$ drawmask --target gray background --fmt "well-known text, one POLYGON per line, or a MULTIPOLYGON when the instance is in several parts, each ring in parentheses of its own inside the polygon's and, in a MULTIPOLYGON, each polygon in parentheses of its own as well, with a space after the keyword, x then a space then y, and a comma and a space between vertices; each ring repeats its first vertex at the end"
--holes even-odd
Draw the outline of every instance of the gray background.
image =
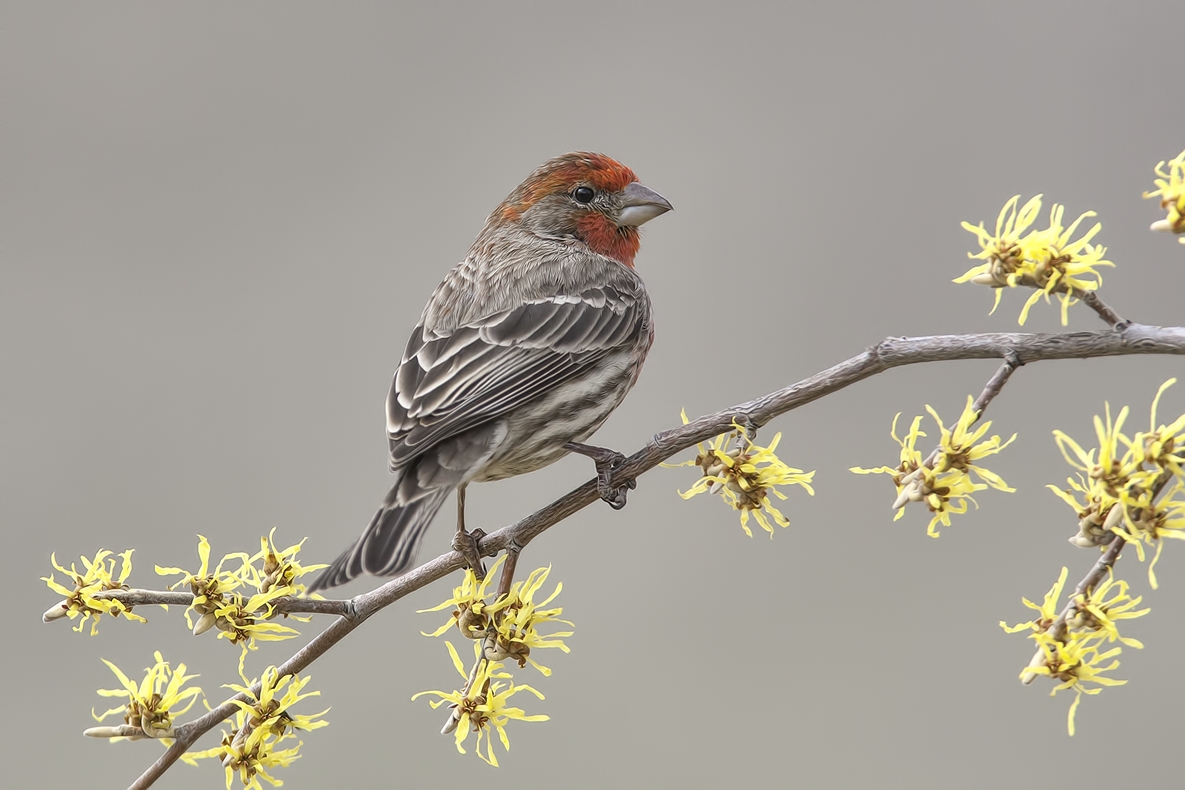
MULTIPOLYGON (((308 535, 306 558, 329 560, 354 538, 387 488, 382 402, 406 335, 435 283, 465 252, 488 212, 541 160, 570 149, 601 150, 624 161, 677 208, 648 227, 638 263, 658 308, 658 339, 637 389, 595 439, 630 453, 657 430, 791 383, 890 335, 1013 330, 1024 294, 1008 293, 994 318, 988 289, 953 285, 974 242, 958 221, 991 221, 1015 192, 1099 211, 1113 260, 1103 294, 1121 313, 1147 323, 1181 323, 1185 248, 1146 227, 1162 213, 1142 197, 1155 164, 1185 147, 1177 3, 777 4, 197 4, 0 4, 0 365, 5 604, 4 786, 124 786, 160 751, 154 743, 109 745, 80 738, 98 688, 115 684, 99 655, 131 671, 150 663, 153 647, 189 664, 213 697, 234 675, 235 648, 188 635, 177 613, 148 612, 149 626, 107 621, 94 640, 38 621, 53 597, 39 582, 50 557, 136 547, 135 585, 156 585, 152 564, 195 565, 195 532, 210 536, 217 553, 251 547, 274 525, 284 543, 308 535)), ((1030 645, 995 624, 1026 618, 1020 597, 1040 598, 1065 563, 1076 580, 1094 557, 1067 544, 1073 514, 1042 487, 1068 474, 1049 434, 1057 426, 1086 442, 1103 401, 1132 404, 1139 426, 1158 383, 1185 370, 1178 358, 1048 362, 1021 370, 992 409, 995 429, 1021 438, 991 465, 1021 492, 989 492, 937 542, 926 537, 923 511, 891 523, 889 481, 850 475, 847 466, 894 463, 889 420, 931 404, 951 417, 996 367, 986 361, 898 369, 777 420, 786 461, 817 470, 815 499, 791 492, 789 530, 748 540, 720 502, 678 499, 693 473, 660 469, 644 477, 624 512, 592 506, 531 545, 524 564, 552 564, 578 632, 540 685, 552 722, 512 726, 513 751, 496 772, 436 734, 442 717, 410 694, 455 683, 443 642, 418 636, 440 618, 413 612, 447 597, 440 583, 385 611, 310 670, 333 725, 305 737, 305 757, 280 775, 291 788, 473 783, 492 788, 553 781, 572 786, 1033 787, 1053 781, 1069 786, 1179 787, 1185 546, 1168 546, 1151 615, 1128 628, 1148 649, 1123 653, 1124 686, 1084 700, 1073 740, 1064 731, 1070 697, 1016 682, 1030 645)), ((573 457, 534 475, 470 491, 471 523, 497 529, 589 478, 590 463, 573 457)), ((221 787, 219 770, 175 766, 162 787, 221 787)), ((265 645, 251 660, 255 670, 289 656, 298 643, 265 645)), ((447 548, 448 525, 430 530, 424 559, 447 548)), ((1125 556, 1122 573, 1146 593, 1146 570, 1125 556)), ((1056 309, 1039 307, 1029 328, 1056 329, 1056 309)), ((1102 326, 1086 309, 1074 309, 1071 330, 1102 326)), ((1183 385, 1164 400, 1169 417, 1185 409, 1183 385)))

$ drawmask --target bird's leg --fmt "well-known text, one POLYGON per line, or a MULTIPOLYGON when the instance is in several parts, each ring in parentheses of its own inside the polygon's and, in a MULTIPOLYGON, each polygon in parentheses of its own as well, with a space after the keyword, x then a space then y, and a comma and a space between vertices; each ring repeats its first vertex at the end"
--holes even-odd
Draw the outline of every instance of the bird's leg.
POLYGON ((478 542, 486 535, 482 529, 476 529, 470 532, 465 529, 465 497, 467 482, 459 486, 456 493, 458 510, 457 529, 453 542, 453 548, 462 554, 468 566, 479 580, 485 577, 485 569, 480 557, 478 542))
POLYGON ((609 449, 573 442, 564 445, 567 450, 593 459, 597 472, 598 495, 616 511, 626 506, 627 490, 636 489, 636 481, 632 478, 624 481, 615 488, 610 485, 613 471, 622 466, 627 458, 623 454, 609 449))

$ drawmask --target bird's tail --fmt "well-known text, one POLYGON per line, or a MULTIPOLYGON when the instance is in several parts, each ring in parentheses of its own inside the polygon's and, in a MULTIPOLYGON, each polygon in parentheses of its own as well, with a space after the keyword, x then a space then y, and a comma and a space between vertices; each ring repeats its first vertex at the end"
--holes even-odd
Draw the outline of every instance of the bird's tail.
POLYGON ((404 573, 412 567, 423 536, 433 518, 454 487, 449 486, 425 490, 416 486, 412 480, 405 476, 395 484, 357 542, 343 553, 308 586, 309 593, 344 584, 364 574, 379 576, 394 576, 404 573))

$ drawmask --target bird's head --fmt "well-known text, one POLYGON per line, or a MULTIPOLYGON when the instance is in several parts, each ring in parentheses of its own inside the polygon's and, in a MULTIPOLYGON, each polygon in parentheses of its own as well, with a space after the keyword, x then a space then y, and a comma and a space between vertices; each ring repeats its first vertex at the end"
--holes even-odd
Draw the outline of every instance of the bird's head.
POLYGON ((671 204, 659 194, 641 184, 631 169, 608 157, 595 153, 575 152, 556 157, 537 168, 491 215, 490 223, 516 225, 539 236, 554 238, 574 238, 584 243, 593 251, 632 267, 640 242, 638 229, 640 225, 672 209, 671 204))

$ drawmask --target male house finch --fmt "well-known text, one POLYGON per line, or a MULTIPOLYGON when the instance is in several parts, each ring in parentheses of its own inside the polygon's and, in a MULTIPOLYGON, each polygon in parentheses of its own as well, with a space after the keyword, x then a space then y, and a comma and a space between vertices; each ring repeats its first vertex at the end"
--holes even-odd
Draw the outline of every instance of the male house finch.
POLYGON ((639 226, 673 208, 665 198, 639 183, 631 169, 603 155, 577 152, 556 157, 540 166, 491 213, 464 261, 451 270, 431 296, 404 351, 387 399, 387 425, 393 486, 360 538, 310 585, 309 591, 341 585, 365 573, 381 576, 397 575, 411 568, 423 533, 450 492, 457 490, 458 522, 454 546, 477 565, 476 541, 464 528, 464 496, 467 483, 502 479, 541 468, 574 451, 596 460, 600 495, 617 509, 625 505, 625 491, 609 488, 609 472, 621 455, 580 443, 602 425, 636 381, 654 336, 651 301, 633 265, 639 246, 639 226))

